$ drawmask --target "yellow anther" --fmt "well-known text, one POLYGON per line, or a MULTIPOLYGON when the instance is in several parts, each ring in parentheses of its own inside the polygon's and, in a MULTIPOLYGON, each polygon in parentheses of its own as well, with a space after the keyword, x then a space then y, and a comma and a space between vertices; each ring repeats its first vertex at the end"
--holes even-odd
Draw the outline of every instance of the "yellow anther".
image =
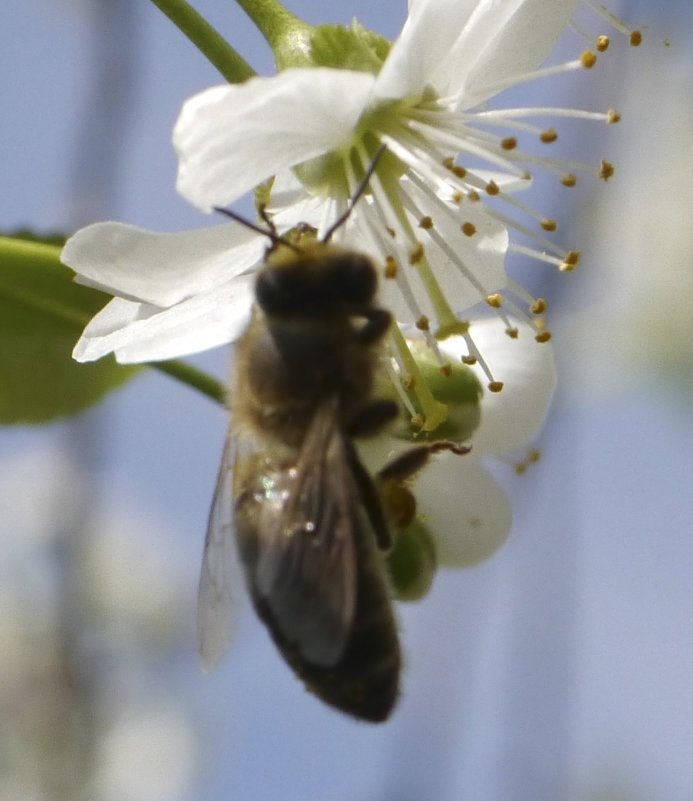
POLYGON ((412 266, 418 263, 424 258, 424 249, 422 243, 418 243, 414 250, 410 252, 409 257, 409 262, 412 266))
POLYGON ((621 119, 620 113, 612 109, 607 112, 607 120, 608 124, 613 124, 618 123, 621 119))
POLYGON ((600 164, 599 177, 605 181, 608 181, 613 175, 615 171, 613 164, 607 161, 602 160, 600 164))
POLYGON ((516 148, 518 143, 516 137, 508 137, 501 140, 501 148, 508 151, 516 148))
POLYGON ((642 34, 639 30, 635 30, 630 33, 629 42, 631 46, 635 47, 639 46, 642 42, 642 34))
POLYGON ((443 166, 457 177, 460 178, 464 178, 467 174, 467 169, 459 165, 456 165, 453 157, 448 157, 443 160, 443 166))
POLYGON ((424 417, 419 414, 412 416, 411 421, 410 420, 412 426, 419 429, 423 428, 425 421, 424 417))
POLYGON ((610 38, 606 35, 599 35, 596 41, 596 49, 600 52, 605 52, 609 48, 610 42, 610 38))
POLYGON ((535 339, 538 343, 544 343, 549 342, 552 336, 550 331, 544 330, 536 334, 535 339))
POLYGON ((492 180, 486 185, 485 190, 489 196, 495 196, 500 193, 500 189, 498 185, 492 180))
POLYGON ((538 315, 543 314, 547 310, 548 306, 547 301, 543 298, 537 298, 531 306, 531 310, 533 314, 538 315))
POLYGON ((536 463, 540 460, 541 454, 540 449, 532 449, 527 452, 524 459, 519 462, 515 465, 515 470, 518 475, 524 474, 531 465, 536 463))
POLYGON ((452 373, 452 368, 450 364, 445 364, 440 367, 439 370, 442 375, 446 377, 450 377, 452 373))
POLYGON ((429 216, 424 216, 419 223, 419 227, 425 230, 431 230, 434 226, 433 219, 429 216))
POLYGON ((467 196, 470 202, 476 202, 480 201, 481 198, 479 193, 475 190, 471 190, 468 194, 467 196))
POLYGON ((462 232, 468 237, 472 237, 476 232, 476 227, 473 223, 469 222, 464 222, 461 227, 462 232))
POLYGON ((397 276, 398 268, 397 263, 395 259, 392 255, 388 255, 385 260, 385 264, 384 275, 386 279, 393 279, 397 276))
POLYGON ((587 69, 591 69, 597 62, 597 55, 592 51, 586 50, 581 56, 580 60, 583 67, 587 69))
POLYGON ((573 270, 579 263, 580 259, 580 253, 577 251, 569 251, 566 255, 564 260, 559 269, 565 272, 569 272, 573 270))
POLYGON ((515 327, 505 328, 505 333, 509 338, 513 339, 517 339, 519 335, 519 329, 515 327))
POLYGON ((558 137, 556 130, 552 128, 550 128, 540 133, 540 141, 547 144, 552 143, 556 141, 558 137))
POLYGON ((464 355, 466 356, 462 356, 461 360, 464 364, 468 366, 472 366, 477 364, 477 359, 475 356, 469 355, 464 355))
POLYGON ((416 326, 419 330, 424 331, 428 331, 430 328, 430 323, 429 318, 423 315, 416 321, 416 326))
POLYGON ((488 384, 488 388, 490 392, 495 393, 501 392, 504 386, 504 383, 500 381, 492 381, 488 384))
POLYGON ((564 186, 571 188, 577 185, 577 175, 572 173, 568 173, 562 177, 561 182, 564 186))
POLYGON ((546 219, 540 222, 540 226, 541 224, 542 229, 548 232, 554 232, 557 228, 557 224, 556 220, 552 219, 546 219))
POLYGON ((486 301, 489 306, 493 308, 501 308, 503 301, 503 296, 499 293, 495 293, 487 296, 486 301))

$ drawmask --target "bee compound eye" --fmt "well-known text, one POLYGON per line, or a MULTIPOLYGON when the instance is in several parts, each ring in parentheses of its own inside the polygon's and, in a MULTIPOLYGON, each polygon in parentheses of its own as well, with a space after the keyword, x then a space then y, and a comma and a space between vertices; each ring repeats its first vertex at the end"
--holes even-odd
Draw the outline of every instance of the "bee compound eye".
POLYGON ((269 266, 263 269, 258 275, 255 287, 256 302, 268 315, 291 315, 305 303, 305 291, 304 282, 297 279, 293 270, 285 268, 269 266))

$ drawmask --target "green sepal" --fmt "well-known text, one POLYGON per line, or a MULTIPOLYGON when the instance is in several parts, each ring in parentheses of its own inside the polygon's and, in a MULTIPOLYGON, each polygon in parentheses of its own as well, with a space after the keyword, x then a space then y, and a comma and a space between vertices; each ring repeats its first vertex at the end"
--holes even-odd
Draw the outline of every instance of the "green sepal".
POLYGON ((112 357, 88 364, 79 364, 72 359, 72 350, 85 325, 111 299, 108 295, 94 289, 74 284, 74 272, 60 263, 60 246, 39 241, 36 235, 21 237, 0 237, 0 423, 42 423, 73 415, 92 405, 133 376, 139 367, 117 365, 112 357))
POLYGON ((323 25, 317 28, 312 37, 311 56, 313 66, 329 67, 378 74, 389 51, 391 44, 387 39, 365 28, 354 19, 351 28, 340 25, 323 25))

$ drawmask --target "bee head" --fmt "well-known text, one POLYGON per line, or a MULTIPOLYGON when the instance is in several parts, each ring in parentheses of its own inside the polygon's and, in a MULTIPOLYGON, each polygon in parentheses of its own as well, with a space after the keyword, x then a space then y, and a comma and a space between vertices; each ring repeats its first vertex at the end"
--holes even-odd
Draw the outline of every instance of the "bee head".
POLYGON ((329 317, 337 313, 357 315, 370 308, 377 286, 376 271, 370 259, 365 255, 323 243, 315 243, 311 248, 298 252, 286 249, 273 253, 268 262, 258 276, 255 289, 257 303, 267 315, 278 317, 329 317))

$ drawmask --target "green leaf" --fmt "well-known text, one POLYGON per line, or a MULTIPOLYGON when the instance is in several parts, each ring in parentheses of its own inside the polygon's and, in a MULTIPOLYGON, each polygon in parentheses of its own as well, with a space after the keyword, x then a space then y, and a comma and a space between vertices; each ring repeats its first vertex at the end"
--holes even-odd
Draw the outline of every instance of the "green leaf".
POLYGON ((132 377, 139 367, 117 365, 112 357, 94 363, 80 364, 72 359, 71 352, 85 325, 111 299, 107 294, 73 283, 73 271, 60 263, 61 247, 36 241, 0 236, 0 423, 41 423, 72 415, 96 403, 105 395, 132 377))

